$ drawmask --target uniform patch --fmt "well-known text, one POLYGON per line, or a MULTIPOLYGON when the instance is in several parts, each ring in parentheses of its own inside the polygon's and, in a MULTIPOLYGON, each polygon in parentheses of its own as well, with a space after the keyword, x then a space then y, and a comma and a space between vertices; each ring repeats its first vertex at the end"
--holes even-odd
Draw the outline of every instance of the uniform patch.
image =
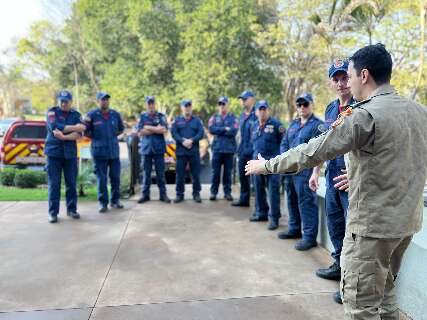
POLYGON ((353 112, 351 106, 344 111, 339 114, 337 120, 331 124, 331 127, 334 129, 338 126, 342 124, 344 121, 345 117, 346 117, 352 114, 353 112))
POLYGON ((336 59, 334 62, 334 66, 335 68, 339 68, 343 66, 344 65, 344 61, 341 59, 336 59))
POLYGON ((285 131, 285 128, 282 126, 279 127, 279 132, 282 133, 286 132, 285 131))
POLYGON ((327 131, 327 126, 324 124, 319 124, 317 128, 318 131, 322 133, 327 131))

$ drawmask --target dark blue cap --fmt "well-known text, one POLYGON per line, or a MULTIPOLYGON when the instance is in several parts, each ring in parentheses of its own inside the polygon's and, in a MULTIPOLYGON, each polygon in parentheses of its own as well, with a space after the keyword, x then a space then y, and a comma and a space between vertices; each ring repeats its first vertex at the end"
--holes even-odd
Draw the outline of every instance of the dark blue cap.
POLYGON ((328 73, 329 77, 330 78, 331 78, 338 72, 343 72, 347 73, 349 64, 348 60, 342 59, 335 59, 333 63, 330 65, 328 73))
POLYGON ((59 91, 57 95, 57 99, 61 101, 71 101, 72 99, 72 95, 70 91, 66 90, 63 90, 59 91))
POLYGON ((110 97, 110 95, 108 93, 104 92, 98 92, 96 95, 96 99, 98 100, 105 99, 109 99, 110 97))
POLYGON ((185 99, 181 101, 181 105, 182 107, 185 106, 192 105, 192 100, 190 99, 185 99))
POLYGON ((227 104, 229 101, 228 97, 224 96, 222 96, 218 99, 218 103, 222 103, 227 104))
POLYGON ((269 105, 267 101, 265 100, 261 100, 257 102, 255 106, 255 109, 258 110, 262 108, 267 108, 265 109, 269 108, 269 105))
POLYGON ((155 97, 153 96, 146 96, 145 100, 146 104, 155 103, 155 97))
POLYGON ((313 102, 313 98, 311 94, 309 93, 305 93, 297 97, 296 102, 303 101, 311 103, 313 102))
POLYGON ((237 98, 245 100, 249 98, 249 97, 253 97, 256 96, 252 93, 254 92, 249 91, 245 91, 237 98))

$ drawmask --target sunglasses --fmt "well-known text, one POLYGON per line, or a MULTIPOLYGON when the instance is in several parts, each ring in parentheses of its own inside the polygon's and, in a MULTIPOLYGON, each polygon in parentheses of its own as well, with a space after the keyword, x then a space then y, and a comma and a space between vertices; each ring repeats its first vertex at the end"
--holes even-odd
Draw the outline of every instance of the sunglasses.
POLYGON ((309 105, 309 103, 307 102, 303 102, 305 103, 299 103, 297 104, 297 108, 305 107, 306 109, 309 105))
POLYGON ((219 102, 218 105, 221 106, 225 106, 226 104, 222 102, 219 102))
POLYGON ((189 107, 193 105, 190 103, 188 103, 183 106, 185 107, 189 107))

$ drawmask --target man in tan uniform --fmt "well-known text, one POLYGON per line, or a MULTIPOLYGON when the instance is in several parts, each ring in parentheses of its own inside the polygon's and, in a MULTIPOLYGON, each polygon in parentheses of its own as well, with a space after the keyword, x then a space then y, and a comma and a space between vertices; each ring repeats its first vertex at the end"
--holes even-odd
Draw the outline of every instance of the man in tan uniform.
POLYGON ((390 55, 381 43, 365 47, 359 50, 350 58, 349 81, 354 98, 360 102, 348 111, 335 122, 332 129, 310 141, 267 161, 261 158, 247 163, 246 174, 294 173, 318 165, 324 161, 349 152, 348 178, 349 182, 349 211, 342 255, 342 269, 341 292, 345 309, 346 319, 383 320, 398 319, 398 309, 395 297, 394 282, 400 267, 403 255, 409 244, 413 234, 421 229, 423 204, 422 196, 427 174, 427 108, 409 100, 399 96, 389 84, 392 70, 392 63, 390 55))

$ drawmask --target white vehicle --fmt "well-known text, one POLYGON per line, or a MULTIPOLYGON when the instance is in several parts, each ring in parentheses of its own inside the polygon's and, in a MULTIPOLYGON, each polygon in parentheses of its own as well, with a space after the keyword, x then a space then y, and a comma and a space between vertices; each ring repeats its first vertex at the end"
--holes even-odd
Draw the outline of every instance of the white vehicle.
POLYGON ((10 125, 14 122, 18 120, 18 118, 8 118, 6 119, 0 120, 0 137, 3 137, 5 134, 10 125))

